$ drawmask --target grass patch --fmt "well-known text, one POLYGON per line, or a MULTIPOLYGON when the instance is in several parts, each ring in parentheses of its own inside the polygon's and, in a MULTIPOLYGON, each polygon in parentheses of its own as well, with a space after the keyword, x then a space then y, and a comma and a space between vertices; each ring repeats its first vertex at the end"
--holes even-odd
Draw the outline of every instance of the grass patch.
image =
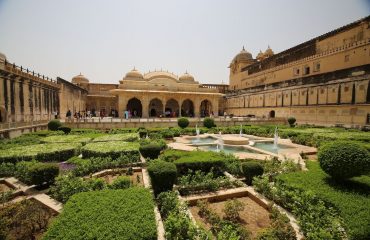
POLYGON ((44 237, 45 240, 52 239, 73 239, 77 240, 81 239, 121 239, 123 240, 136 239, 157 240, 157 236, 156 225, 154 213, 154 204, 150 191, 146 189, 134 187, 126 190, 109 190, 80 193, 72 196, 65 206, 62 212, 52 224, 44 237))
POLYGON ((337 208, 346 225, 348 234, 349 234, 351 239, 369 239, 370 235, 370 176, 363 176, 354 178, 340 183, 336 182, 325 173, 321 169, 318 162, 309 161, 307 164, 309 171, 305 172, 298 172, 279 175, 278 179, 284 182, 288 186, 306 191, 311 191, 324 200, 328 202, 337 208))

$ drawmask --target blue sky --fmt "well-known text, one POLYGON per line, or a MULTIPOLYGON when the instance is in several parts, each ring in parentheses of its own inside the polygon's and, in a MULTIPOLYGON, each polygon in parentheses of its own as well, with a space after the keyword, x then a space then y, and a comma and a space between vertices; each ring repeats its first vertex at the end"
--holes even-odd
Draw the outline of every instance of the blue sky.
POLYGON ((104 83, 117 83, 134 66, 142 72, 157 69, 168 70, 180 75, 187 70, 201 83, 228 83, 229 70, 228 65, 232 59, 241 49, 243 45, 255 57, 259 50, 265 50, 269 44, 276 53, 364 17, 370 14, 370 2, 365 0, 294 0, 221 0, 185 0, 181 1, 171 0, 105 0, 65 0, 61 1, 51 0, 0 0, 0 52, 5 53, 10 61, 54 78, 58 76, 68 80, 81 72, 93 82, 104 83))

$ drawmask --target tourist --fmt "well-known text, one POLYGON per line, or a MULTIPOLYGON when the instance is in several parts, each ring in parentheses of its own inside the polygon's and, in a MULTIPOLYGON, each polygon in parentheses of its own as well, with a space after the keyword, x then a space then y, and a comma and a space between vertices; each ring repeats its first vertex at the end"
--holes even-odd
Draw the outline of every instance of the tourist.
POLYGON ((71 122, 71 116, 72 114, 70 110, 68 110, 66 114, 66 116, 69 122, 70 120, 71 122))

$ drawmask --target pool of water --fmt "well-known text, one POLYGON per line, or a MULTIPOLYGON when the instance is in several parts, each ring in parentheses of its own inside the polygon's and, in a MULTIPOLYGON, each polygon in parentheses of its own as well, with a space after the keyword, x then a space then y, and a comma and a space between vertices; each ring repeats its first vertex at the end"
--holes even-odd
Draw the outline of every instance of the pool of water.
POLYGON ((196 137, 194 138, 193 138, 189 141, 193 144, 202 144, 211 143, 215 142, 216 139, 211 137, 199 138, 199 141, 196 137))
POLYGON ((280 150, 286 149, 290 149, 295 148, 285 145, 278 144, 278 149, 274 149, 273 146, 273 142, 257 142, 252 146, 254 147, 263 150, 268 151, 273 153, 277 153, 280 150))
MULTIPOLYGON (((226 153, 256 153, 255 151, 239 146, 224 146, 223 152, 224 151, 226 153)), ((207 145, 198 147, 204 150, 211 151, 217 151, 217 145, 215 144, 211 144, 213 145, 207 145)))

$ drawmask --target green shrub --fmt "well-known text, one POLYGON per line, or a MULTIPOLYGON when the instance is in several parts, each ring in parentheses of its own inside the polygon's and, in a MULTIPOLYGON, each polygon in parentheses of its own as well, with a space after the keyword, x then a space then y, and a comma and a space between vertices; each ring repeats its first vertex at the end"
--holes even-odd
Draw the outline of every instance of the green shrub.
POLYGON ((203 154, 203 152, 195 152, 200 154, 188 157, 183 157, 175 161, 174 162, 179 173, 181 174, 185 174, 190 170, 196 171, 199 170, 203 172, 208 172, 212 169, 217 173, 222 172, 223 168, 224 170, 225 163, 224 159, 220 156, 217 156, 217 154, 203 154), (204 156, 209 157, 211 158, 204 158, 204 156))
POLYGON ((157 159, 161 152, 162 148, 159 144, 154 143, 150 143, 145 145, 140 146, 139 150, 143 157, 146 158, 153 159, 157 159))
POLYGON ((71 132, 71 128, 65 126, 62 126, 58 127, 59 132, 60 131, 63 131, 65 135, 66 134, 69 134, 71 132))
POLYGON ((139 129, 138 134, 139 132, 139 137, 141 138, 145 138, 147 136, 148 132, 145 128, 143 129, 139 129))
POLYGON ((57 131, 59 127, 63 126, 62 125, 60 121, 56 119, 49 121, 47 127, 48 125, 48 129, 52 131, 57 131))
POLYGON ((178 195, 176 192, 172 191, 166 191, 168 192, 164 192, 160 193, 157 197, 158 207, 161 215, 163 219, 165 219, 169 216, 170 212, 175 210, 178 206, 178 195))
POLYGON ((63 203, 66 203, 69 198, 73 195, 82 192, 93 191, 92 187, 96 188, 96 184, 93 183, 95 182, 89 181, 85 181, 81 178, 79 177, 75 177, 71 175, 61 175, 55 179, 55 184, 51 187, 50 192, 51 196, 57 200, 63 203))
POLYGON ((116 178, 109 187, 112 189, 124 189, 128 188, 132 186, 132 182, 130 178, 131 177, 125 176, 120 176, 116 178))
POLYGON ((242 165, 242 170, 246 180, 246 183, 249 185, 253 184, 252 183, 253 177, 262 175, 264 171, 264 170, 261 164, 254 162, 244 162, 242 165))
POLYGON ((290 126, 293 127, 294 127, 296 122, 296 118, 292 117, 289 117, 287 120, 290 126))
POLYGON ((174 135, 173 131, 170 129, 165 129, 159 133, 161 134, 163 138, 168 139, 173 139, 174 135))
POLYGON ((358 144, 354 143, 348 142, 335 141, 320 147, 318 154, 318 159, 320 163, 320 167, 328 174, 334 178, 340 180, 347 179, 352 177, 357 176, 370 172, 370 155, 368 151, 362 146, 358 144))
POLYGON ((21 162, 16 165, 17 170, 16 171, 16 177, 27 184, 41 185, 45 182, 48 186, 49 185, 53 184, 55 180, 59 173, 59 169, 57 165, 56 164, 44 163, 37 162, 33 161, 34 162, 21 162))
POLYGON ((3 177, 9 177, 14 175, 16 170, 16 167, 14 163, 0 163, 0 178, 3 177))
POLYGON ((80 193, 72 197, 63 208, 63 212, 55 219, 44 236, 43 240, 56 239, 72 239, 76 240, 95 239, 116 239, 129 240, 134 239, 157 240, 157 234, 156 223, 154 211, 154 204, 151 193, 148 189, 135 187, 123 190, 109 190, 80 193))
POLYGON ((178 126, 183 129, 187 127, 188 127, 189 123, 189 122, 188 118, 182 117, 183 118, 179 118, 178 121, 178 126))
POLYGON ((239 220, 240 219, 239 212, 244 210, 245 206, 246 205, 242 202, 236 199, 232 199, 234 200, 227 200, 226 204, 225 202, 224 211, 223 209, 225 216, 224 218, 227 220, 237 223, 239 220))
POLYGON ((166 162, 161 160, 156 160, 149 163, 148 168, 148 172, 151 179, 152 185, 155 195, 158 195, 159 193, 172 190, 173 185, 175 182, 177 176, 177 172, 176 167, 173 163, 166 162))
POLYGON ((216 126, 214 122, 214 119, 209 117, 205 117, 207 118, 204 118, 203 122, 203 126, 207 128, 211 128, 216 126))

